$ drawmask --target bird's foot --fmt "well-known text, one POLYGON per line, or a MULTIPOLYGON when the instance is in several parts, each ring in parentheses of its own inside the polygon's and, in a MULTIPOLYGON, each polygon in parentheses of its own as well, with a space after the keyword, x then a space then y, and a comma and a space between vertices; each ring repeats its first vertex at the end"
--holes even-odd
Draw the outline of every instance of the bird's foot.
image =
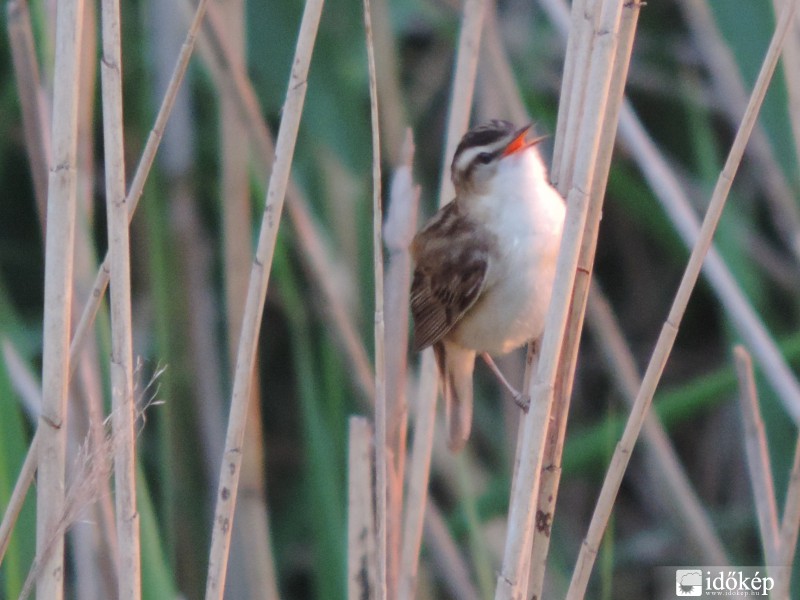
POLYGON ((528 413, 531 403, 531 399, 529 395, 517 391, 513 393, 513 399, 515 404, 526 414, 528 413))
POLYGON ((503 387, 510 393, 515 403, 526 413, 527 413, 530 406, 530 398, 527 394, 523 394, 510 384, 489 355, 485 352, 480 354, 484 360, 503 387))

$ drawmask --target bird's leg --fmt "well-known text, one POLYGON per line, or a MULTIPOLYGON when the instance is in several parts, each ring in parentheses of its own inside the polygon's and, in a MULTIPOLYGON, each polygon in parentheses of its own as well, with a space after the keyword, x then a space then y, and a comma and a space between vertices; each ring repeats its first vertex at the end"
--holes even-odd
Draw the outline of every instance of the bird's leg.
POLYGON ((527 413, 530 405, 530 398, 520 392, 511 385, 488 353, 484 352, 480 354, 481 356, 498 380, 509 392, 512 396, 514 401, 523 411, 527 413))

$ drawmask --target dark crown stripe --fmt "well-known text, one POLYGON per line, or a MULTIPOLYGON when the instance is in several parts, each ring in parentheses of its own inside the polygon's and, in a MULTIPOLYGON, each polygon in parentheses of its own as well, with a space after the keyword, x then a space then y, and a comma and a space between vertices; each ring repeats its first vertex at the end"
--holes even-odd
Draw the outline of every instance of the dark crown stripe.
POLYGON ((464 135, 457 148, 454 157, 457 157, 464 149, 481 146, 490 145, 511 133, 514 129, 514 125, 507 121, 494 120, 486 124, 475 128, 471 130, 464 135))

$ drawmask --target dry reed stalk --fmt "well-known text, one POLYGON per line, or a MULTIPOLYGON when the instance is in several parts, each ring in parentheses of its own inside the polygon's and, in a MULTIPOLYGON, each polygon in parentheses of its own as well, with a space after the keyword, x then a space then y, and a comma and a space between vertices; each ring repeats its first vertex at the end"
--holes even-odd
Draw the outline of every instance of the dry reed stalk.
MULTIPOLYGON (((529 594, 541 597, 550 539, 550 529, 554 516, 561 473, 561 461, 577 358, 590 286, 605 191, 610 168, 617 126, 640 7, 640 2, 625 3, 620 19, 618 36, 603 123, 591 187, 590 200, 582 239, 571 304, 555 381, 554 405, 548 432, 537 504, 537 520, 544 525, 534 532, 531 556, 532 568, 529 594)), ((589 98, 583 106, 591 106, 589 98)))
POLYGON ((352 416, 349 421, 348 490, 348 587, 347 596, 349 600, 359 600, 363 598, 372 598, 377 588, 377 580, 375 520, 373 497, 373 438, 369 420, 363 417, 352 416))
POLYGON ((388 580, 399 582, 392 594, 399 590, 402 538, 403 488, 407 449, 408 411, 407 392, 408 364, 409 302, 412 262, 409 249, 416 228, 420 189, 413 181, 413 168, 414 146, 412 132, 408 129, 401 153, 402 161, 396 168, 391 181, 389 206, 384 229, 384 242, 389 255, 386 275, 385 295, 386 339, 392 341, 386 348, 387 446, 391 455, 388 466, 387 515, 388 580))
MULTIPOLYGON (((305 260, 313 279, 318 283, 325 299, 324 304, 332 322, 339 343, 349 361, 366 406, 370 406, 375 394, 373 373, 366 351, 345 302, 341 288, 335 274, 341 271, 341 266, 331 259, 331 254, 320 228, 313 218, 307 200, 291 178, 287 191, 287 209, 305 260)), ((220 19, 211 5, 207 21, 208 27, 202 31, 208 36, 210 53, 203 54, 218 86, 234 98, 242 119, 246 123, 254 153, 258 164, 271 163, 274 156, 274 148, 269 130, 260 111, 260 106, 254 89, 245 72, 238 67, 228 43, 221 34, 220 19)), ((270 166, 258 170, 257 174, 265 183, 270 166)))
MULTIPOLYGON (((241 141, 247 138, 249 127, 239 109, 239 103, 228 87, 220 84, 220 78, 212 62, 212 73, 221 93, 222 182, 223 251, 225 266, 226 319, 228 335, 228 361, 232 368, 235 361, 247 291, 248 269, 252 252, 250 238, 240 233, 252 230, 248 167, 250 151, 241 141)), ((249 492, 240 498, 232 541, 235 550, 233 559, 241 562, 244 568, 243 580, 229 579, 228 594, 236 593, 232 585, 239 585, 238 593, 246 593, 241 586, 256 590, 266 598, 279 597, 272 553, 269 514, 265 498, 264 443, 261 422, 261 406, 258 371, 254 371, 244 435, 241 488, 249 492)), ((205 24, 214 24, 214 30, 227 51, 228 58, 236 72, 244 70, 244 36, 242 4, 211 3, 205 24), (224 4, 224 13, 219 9, 224 4)), ((204 34, 200 35, 200 54, 209 63, 215 59, 204 34)), ((260 171, 266 188, 266 172, 260 171)), ((190 2, 185 2, 185 8, 190 9, 190 2)))
MULTIPOLYGON (((528 569, 534 524, 535 506, 540 490, 540 476, 558 368, 581 249, 584 229, 586 229, 592 186, 595 181, 595 167, 604 139, 613 129, 604 125, 616 55, 617 37, 623 1, 607 0, 601 6, 597 24, 593 31, 592 56, 586 83, 586 103, 599 118, 583 118, 577 140, 577 148, 567 201, 567 210, 556 270, 556 275, 536 372, 527 391, 531 399, 531 407, 524 420, 524 433, 521 441, 520 462, 513 482, 508 527, 502 570, 498 577, 495 600, 524 597, 528 582, 528 569)), ((593 217, 599 219, 600 213, 598 209, 593 217)))
MULTIPOLYGON (((199 29, 205 15, 210 0, 199 0, 166 91, 128 191, 126 202, 129 211, 128 220, 132 219, 140 199, 173 106, 188 66, 196 41, 199 29)), ((70 347, 70 358, 74 359, 80 351, 88 333, 92 326, 109 281, 110 258, 107 253, 97 272, 91 292, 81 314, 80 320, 74 330, 70 347)))
POLYGON ((778 60, 782 43, 792 21, 797 2, 793 1, 782 13, 772 39, 741 124, 738 130, 724 167, 717 182, 703 223, 698 241, 694 247, 668 316, 665 322, 644 376, 642 385, 621 439, 618 444, 602 488, 586 538, 583 542, 567 596, 567 600, 578 600, 584 596, 596 554, 635 441, 674 342, 692 290, 698 279, 703 260, 709 248, 736 171, 741 161, 746 143, 753 128, 762 102, 778 60))
POLYGON ((487 0, 465 0, 460 31, 453 84, 450 100, 446 142, 441 173, 441 181, 438 205, 442 206, 454 197, 454 189, 450 177, 450 164, 460 139, 468 127, 474 90, 484 17, 486 10, 487 0))
POLYGON ((586 101, 587 87, 595 34, 601 9, 600 0, 585 0, 572 6, 571 27, 567 45, 567 54, 565 58, 565 72, 571 75, 569 83, 563 78, 556 133, 561 135, 554 147, 557 153, 554 157, 553 164, 558 166, 558 171, 551 171, 551 178, 562 195, 566 197, 571 186, 571 177, 574 173, 576 156, 578 149, 578 138, 586 101), (570 54, 571 47, 575 51, 570 54))
MULTIPOLYGON (((221 176, 221 207, 223 226, 223 250, 226 317, 229 365, 234 365, 246 297, 248 269, 252 250, 250 237, 241 233, 252 231, 252 217, 248 168, 250 154, 248 146, 240 142, 247 137, 247 125, 240 116, 234 97, 223 91, 220 98, 221 176)), ((241 487, 249 491, 239 499, 239 517, 236 521, 233 544, 240 546, 249 591, 269 600, 277 600, 279 595, 271 544, 271 535, 265 489, 264 443, 261 416, 261 399, 259 389, 259 375, 255 371, 244 440, 241 487)), ((233 2, 217 2, 213 6, 221 8, 223 32, 232 49, 232 58, 241 70, 245 68, 245 44, 244 1, 237 0, 233 2)))
POLYGON ((106 198, 110 265, 111 361, 111 381, 114 434, 120 442, 114 446, 116 521, 118 544, 118 599, 137 600, 141 595, 140 540, 136 493, 135 411, 133 389, 133 366, 129 232, 128 223, 129 210, 126 202, 123 125, 121 32, 119 0, 103 0, 101 4, 102 38, 101 76, 106 198))
POLYGON ((308 0, 304 9, 276 146, 276 157, 269 184, 257 248, 251 271, 237 357, 227 435, 218 488, 217 503, 213 525, 206 593, 206 599, 222 598, 224 588, 232 524, 236 502, 242 459, 241 447, 243 439, 257 344, 277 236, 307 85, 307 76, 324 0, 308 0))
POLYGON ((380 130, 377 82, 371 18, 370 0, 364 0, 363 8, 368 66, 372 143, 373 241, 373 257, 375 298, 374 319, 375 367, 375 446, 377 545, 377 582, 376 593, 378 600, 395 597, 397 588, 396 573, 390 573, 387 541, 389 534, 388 498, 390 459, 390 449, 387 445, 388 415, 386 395, 386 372, 384 306, 384 280, 382 231, 383 221, 381 179, 380 130))
POLYGON ((41 89, 39 69, 34 42, 28 0, 10 0, 6 6, 8 36, 12 54, 13 64, 21 110, 26 152, 29 160, 37 209, 43 238, 46 232, 45 223, 47 196, 47 171, 50 152, 49 135, 45 110, 45 100, 41 89))
MULTIPOLYGON (((239 498, 239 517, 235 522, 236 529, 234 543, 241 547, 241 555, 247 580, 247 586, 251 594, 256 593, 266 600, 278 600, 279 594, 275 563, 271 544, 272 537, 267 500, 265 494, 266 485, 264 473, 264 441, 260 418, 261 410, 259 405, 260 397, 256 394, 251 399, 251 403, 259 408, 250 410, 245 429, 241 488, 247 492, 239 498)), ((252 388, 256 390, 256 381, 252 388)))
MULTIPOLYGON (((644 440, 657 476, 652 478, 659 487, 663 496, 670 499, 666 506, 674 513, 676 521, 700 550, 706 564, 722 565, 730 563, 721 542, 715 532, 711 521, 695 491, 656 413, 649 413, 645 421, 643 431, 644 440)), ((591 288, 587 308, 588 323, 606 360, 609 372, 627 402, 632 406, 642 382, 633 354, 625 341, 624 336, 608 301, 595 283, 591 288)))
MULTIPOLYGON (((255 90, 239 57, 239 53, 225 34, 223 19, 214 3, 211 3, 204 26, 200 31, 200 37, 207 41, 208 51, 202 54, 217 82, 217 86, 235 102, 243 122, 257 129, 251 139, 260 160, 271 161, 274 151, 268 126, 262 115, 259 101, 255 90)), ((186 0, 189 7, 191 0, 186 0)))
MULTIPOLYGON (((249 151, 241 142, 247 135, 247 124, 240 117, 235 100, 227 90, 220 90, 221 185, 220 190, 220 204, 223 227, 223 256, 224 264, 227 347, 230 364, 234 364, 244 309, 252 248, 248 236, 243 236, 242 232, 251 231, 252 223, 248 174, 249 151)), ((225 12, 220 12, 222 33, 231 45, 231 60, 236 62, 238 68, 244 68, 244 6, 240 0, 230 3, 224 3, 225 12)), ((212 7, 212 12, 218 3, 222 7, 223 3, 219 0, 212 7)))
MULTIPOLYGON (((734 55, 717 27, 708 0, 682 0, 679 4, 685 13, 685 20, 700 51, 700 55, 708 67, 715 98, 715 104, 720 106, 731 124, 736 125, 747 103, 747 93, 734 55)), ((759 124, 755 126, 747 152, 754 165, 753 175, 767 192, 766 196, 773 224, 797 262, 800 260, 800 210, 796 203, 795 195, 777 160, 767 133, 759 124)), ((790 44, 787 38, 786 47, 790 44)))
POLYGON ((750 478, 753 491, 765 561, 766 565, 777 565, 779 545, 779 528, 772 471, 769 459, 766 434, 759 406, 758 397, 751 358, 743 346, 735 346, 734 351, 735 366, 739 385, 739 396, 744 428, 744 441, 750 478))
POLYGON ((407 483, 402 541, 401 563, 399 577, 398 600, 412 600, 415 596, 421 546, 428 494, 428 488, 435 427, 437 382, 438 374, 433 358, 425 355, 431 350, 427 350, 421 355, 420 366, 420 374, 414 395, 416 402, 414 414, 414 434, 407 483))
POLYGON ((33 481, 37 466, 39 434, 37 430, 33 437, 11 495, 0 523, 0 566, 8 547, 14 527, 21 511, 29 488, 33 481))
MULTIPOLYGON (((566 160, 567 132, 570 112, 567 107, 571 97, 582 97, 582 91, 572 89, 583 78, 575 73, 577 68, 583 69, 588 60, 588 55, 585 49, 581 49, 580 45, 585 36, 579 34, 583 26, 589 24, 586 16, 594 4, 587 6, 588 0, 574 0, 566 23, 562 28, 562 32, 567 39, 562 76, 562 85, 560 93, 560 100, 564 107, 558 111, 554 141, 553 155, 550 175, 552 183, 563 193, 563 188, 559 183, 559 175, 562 171, 562 161, 566 160)), ((566 14, 568 9, 560 1, 557 6, 566 14)), ((563 168, 566 172, 566 164, 563 168)))
MULTIPOLYGON (((704 273, 718 299, 730 318, 730 322, 736 329, 755 357, 765 377, 794 421, 800 424, 800 385, 765 326, 716 249, 712 245, 703 265, 704 273)), ((640 167, 645 177, 684 241, 690 249, 696 243, 700 230, 698 218, 680 184, 653 142, 646 133, 627 102, 623 107, 620 119, 620 136, 640 167)))
POLYGON ((64 0, 59 6, 57 20, 54 92, 52 128, 53 151, 48 182, 47 231, 46 235, 42 389, 43 400, 39 425, 42 429, 39 439, 37 501, 37 554, 41 560, 42 567, 37 576, 37 597, 59 600, 63 597, 63 532, 59 533, 58 524, 64 509, 64 487, 66 455, 67 402, 70 367, 69 347, 72 297, 72 269, 76 208, 77 171, 76 167, 78 91, 83 15, 83 0, 64 0))

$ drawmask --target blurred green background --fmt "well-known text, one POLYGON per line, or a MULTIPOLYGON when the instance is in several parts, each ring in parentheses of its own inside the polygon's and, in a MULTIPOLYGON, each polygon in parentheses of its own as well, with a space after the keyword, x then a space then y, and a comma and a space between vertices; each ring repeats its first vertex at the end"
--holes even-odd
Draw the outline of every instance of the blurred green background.
MULTIPOLYGON (((134 342, 141 390, 160 367, 166 369, 147 393, 160 402, 148 409, 138 444, 144 595, 150 599, 203 596, 220 436, 224 434, 231 383, 224 287, 220 91, 204 60, 195 57, 132 228, 134 342)), ((265 487, 278 585, 283 598, 345 598, 347 416, 365 412, 363 396, 340 349, 322 297, 298 249, 297 234, 286 219, 280 235, 261 335, 259 365, 265 487)), ((336 0, 324 7, 292 173, 321 230, 364 346, 372 354, 372 276, 369 100, 361 2, 336 0)), ((744 454, 730 348, 740 339, 714 294, 702 279, 692 299, 656 401, 657 409, 734 565, 763 564, 744 454)), ((707 202, 735 131, 686 1, 647 4, 642 8, 627 92, 644 125, 675 170, 698 212, 707 202)), ((0 362, 0 508, 6 505, 36 422, 22 401, 9 361, 9 347, 37 380, 42 366, 43 248, 7 35, 1 35, 0 46, 0 333, 5 350, 0 362)), ((612 165, 595 269, 641 369, 645 367, 689 254, 630 155, 620 147, 612 165)), ((413 129, 416 146, 414 173, 422 188, 421 219, 435 211, 461 6, 445 0, 400 0, 377 3, 392 33, 378 41, 390 47, 397 88, 395 121, 413 129)), ((547 597, 562 596, 611 452, 627 412, 593 335, 586 335, 580 355, 551 550, 547 597)), ((797 258, 776 229, 763 176, 748 154, 738 175, 715 242, 743 290, 795 369, 800 352, 797 258)), ((502 538, 497 527, 506 511, 516 414, 479 365, 476 414, 466 485, 435 468, 431 490, 474 574, 494 572, 502 538)), ((699 563, 658 492, 658 475, 638 451, 622 489, 590 598, 653 598, 655 566, 699 563)), ((132 176, 188 23, 189 8, 136 0, 122 4, 127 170, 132 176)), ((525 106, 541 135, 555 132, 564 43, 539 4, 510 0, 489 5, 525 106)), ((302 7, 296 0, 249 1, 245 9, 247 67, 268 124, 276 134, 302 7)), ((771 3, 709 1, 710 12, 747 91, 755 79, 775 22, 771 3)), ((76 292, 78 311, 106 243, 99 94, 91 127, 96 139, 88 161, 97 179, 82 188, 76 292)), ((796 205, 799 175, 785 81, 779 69, 759 120, 796 205)), ((769 387, 758 380, 778 497, 782 504, 797 430, 769 387)), ((34 553, 34 501, 31 493, 0 571, 0 597, 17 598, 34 553)), ((108 318, 104 308, 97 323, 95 374, 76 372, 73 399, 88 393, 88 380, 103 386, 93 392, 108 403, 108 318)), ((77 526, 66 555, 69 598, 103 598, 106 583, 88 580, 77 526)), ((50 5, 32 0, 31 9, 45 93, 51 87, 50 5)), ((493 105, 485 56, 479 66, 474 121, 494 116, 493 105)), ((424 548, 419 597, 450 598, 424 548)), ((255 238, 265 194, 255 163, 250 172, 253 227, 239 236, 255 238)), ((262 597, 241 581, 243 557, 233 552, 229 598, 262 597)), ((391 133, 384 136, 384 172, 387 182, 400 152, 391 133)), ((82 526, 92 531, 93 514, 89 507, 82 526)))

